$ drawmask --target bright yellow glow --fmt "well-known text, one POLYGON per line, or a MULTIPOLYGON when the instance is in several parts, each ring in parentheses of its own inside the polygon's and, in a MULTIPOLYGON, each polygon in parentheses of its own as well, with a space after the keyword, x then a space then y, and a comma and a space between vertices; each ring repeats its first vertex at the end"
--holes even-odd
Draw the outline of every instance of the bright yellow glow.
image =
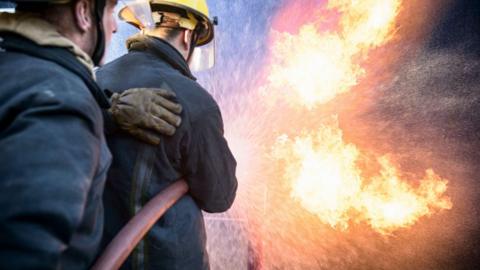
POLYGON ((329 102, 338 95, 347 92, 358 83, 359 79, 365 72, 355 60, 366 56, 370 50, 386 43, 393 35, 395 18, 399 11, 400 0, 368 0, 360 1, 342 0, 342 1, 329 1, 328 8, 342 12, 340 22, 341 30, 337 32, 327 31, 320 31, 315 28, 314 23, 302 26, 298 34, 294 35, 287 33, 276 33, 275 40, 272 50, 273 63, 268 79, 271 86, 277 89, 285 89, 284 94, 288 96, 290 101, 309 108, 329 102))
MULTIPOLYGON (((381 169, 376 176, 365 178, 365 174, 357 165, 363 159, 361 151, 354 145, 344 142, 338 122, 333 123, 327 123, 305 135, 289 139, 285 136, 280 137, 273 148, 274 156, 285 164, 284 178, 291 184, 291 197, 298 201, 304 208, 318 216, 322 221, 336 228, 345 229, 352 223, 367 223, 374 229, 381 233, 389 233, 397 229, 413 225, 420 217, 429 215, 438 210, 449 209, 453 206, 445 194, 448 182, 429 169, 416 187, 409 185, 406 179, 402 179, 396 168, 387 157, 377 157, 381 169)), ((328 2, 327 10, 339 12, 339 28, 335 30, 320 30, 315 26, 321 24, 320 20, 301 27, 297 34, 274 32, 274 43, 272 47, 272 61, 266 89, 271 92, 267 97, 280 96, 293 105, 313 109, 334 99, 339 95, 351 91, 367 72, 361 65, 366 60, 372 50, 384 45, 394 37, 396 19, 400 10, 401 0, 338 0, 328 2)))
POLYGON ((381 233, 388 233, 397 229, 413 225, 420 217, 431 215, 435 210, 450 209, 452 205, 449 198, 444 195, 447 185, 447 180, 441 178, 431 170, 427 170, 425 177, 419 181, 418 187, 409 184, 405 179, 401 179, 397 170, 391 163, 387 157, 380 157, 378 161, 381 168, 379 175, 368 178, 362 177, 362 170, 356 165, 361 159, 361 153, 353 144, 348 144, 343 141, 342 133, 336 123, 323 126, 316 132, 290 140, 284 136, 279 139, 273 151, 275 157, 280 160, 286 161, 285 177, 292 185, 291 196, 298 201, 306 209, 317 216, 324 222, 336 228, 345 229, 352 223, 365 222, 381 233))
MULTIPOLYGON (((323 222, 335 228, 346 229, 353 223, 365 223, 378 232, 386 234, 415 224, 420 218, 453 206, 446 194, 448 180, 442 178, 431 169, 426 169, 426 174, 415 179, 405 179, 390 157, 380 156, 374 157, 379 169, 359 167, 359 163, 366 166, 365 155, 374 155, 367 149, 360 149, 355 145, 345 142, 337 121, 323 121, 314 117, 324 117, 328 110, 323 111, 321 105, 333 105, 336 97, 347 94, 364 79, 377 76, 369 74, 368 68, 378 64, 375 70, 381 70, 386 64, 373 56, 372 51, 384 46, 395 38, 397 18, 403 0, 330 0, 326 10, 320 10, 316 19, 300 27, 298 33, 272 32, 271 55, 267 69, 267 83, 256 89, 252 109, 245 109, 248 114, 242 113, 242 122, 232 124, 239 133, 248 131, 258 135, 251 149, 244 146, 243 136, 231 136, 240 143, 234 143, 239 153, 239 167, 252 169, 257 153, 263 153, 264 147, 272 150, 273 160, 280 170, 274 174, 286 182, 288 189, 285 195, 282 184, 282 194, 278 194, 274 187, 269 187, 270 191, 283 199, 291 199, 298 202, 298 209, 292 209, 292 218, 298 218, 299 213, 311 212, 323 222), (339 26, 332 26, 328 30, 323 29, 322 20, 326 17, 336 17, 339 26), (281 136, 272 144, 271 138, 276 138, 281 130, 288 130, 291 137, 281 136), (302 135, 298 129, 307 132, 302 135), (304 109, 310 110, 306 115, 304 109)), ((257 177, 252 177, 253 189, 257 189, 257 177)), ((267 171, 275 165, 267 164, 261 168, 267 171)), ((259 220, 263 221, 266 212, 262 211, 259 220)), ((282 214, 281 219, 288 218, 282 214)), ((253 201, 250 197, 247 204, 253 201)))

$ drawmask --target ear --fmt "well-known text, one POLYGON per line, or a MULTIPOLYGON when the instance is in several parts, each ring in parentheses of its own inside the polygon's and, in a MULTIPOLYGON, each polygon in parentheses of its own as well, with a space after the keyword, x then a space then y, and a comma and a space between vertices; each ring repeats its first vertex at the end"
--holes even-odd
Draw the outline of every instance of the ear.
POLYGON ((74 15, 76 25, 79 30, 83 33, 84 33, 90 30, 93 25, 93 23, 91 1, 87 0, 78 0, 74 5, 73 15, 74 15))
POLYGON ((190 49, 192 34, 193 33, 192 30, 184 30, 183 36, 182 45, 186 51, 190 49))

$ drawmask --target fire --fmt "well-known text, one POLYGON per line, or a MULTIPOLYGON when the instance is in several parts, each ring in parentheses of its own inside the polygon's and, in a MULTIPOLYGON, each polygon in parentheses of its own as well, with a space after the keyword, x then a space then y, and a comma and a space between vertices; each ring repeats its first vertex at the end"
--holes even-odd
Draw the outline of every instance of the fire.
MULTIPOLYGON (((420 217, 430 215, 436 211, 451 208, 452 204, 449 198, 445 196, 448 181, 442 178, 431 169, 426 170, 426 175, 415 185, 411 185, 401 177, 398 169, 387 156, 376 157, 381 170, 375 176, 365 177, 365 172, 357 165, 362 161, 364 153, 354 145, 345 142, 337 121, 333 123, 326 123, 303 136, 296 134, 292 140, 285 135, 279 137, 273 148, 273 156, 284 165, 284 179, 291 184, 291 197, 299 202, 304 208, 318 216, 323 222, 336 228, 345 229, 353 223, 366 223, 380 233, 388 233, 415 224, 420 217)), ((359 1, 344 0, 329 2, 326 7, 329 12, 338 13, 338 30, 321 30, 319 26, 323 17, 319 15, 316 21, 301 26, 297 34, 273 32, 274 42, 271 50, 272 60, 266 88, 270 92, 269 99, 273 96, 289 101, 290 105, 298 106, 312 110, 319 109, 319 105, 331 102, 337 97, 350 91, 364 78, 368 71, 362 67, 362 63, 366 62, 371 51, 386 44, 394 37, 396 18, 401 8, 401 0, 367 0, 359 1)))
POLYGON ((375 0, 353 1, 344 0, 342 1, 330 1, 328 5, 328 9, 336 9, 342 13, 340 24, 342 29, 340 34, 344 36, 343 40, 346 42, 347 47, 353 47, 351 52, 356 53, 362 50, 367 50, 373 47, 384 45, 392 37, 394 32, 395 20, 400 10, 401 0, 375 0))
POLYGON ((293 92, 283 92, 289 99, 298 104, 311 108, 318 104, 323 104, 329 102, 339 94, 349 91, 352 86, 356 85, 363 71, 358 65, 353 64, 352 57, 346 50, 344 41, 337 35, 318 33, 313 25, 306 25, 301 28, 299 34, 295 36, 288 33, 281 34, 279 39, 275 44, 273 48, 273 54, 274 64, 268 78, 271 87, 275 89, 280 89, 293 90, 293 92))
MULTIPOLYGON (((376 269, 389 268, 390 264, 383 260, 389 256, 394 259, 392 266, 407 255, 430 246, 429 239, 441 229, 430 227, 435 220, 426 218, 454 207, 447 193, 448 180, 441 176, 438 167, 434 170, 412 161, 407 173, 397 161, 399 157, 405 162, 408 154, 414 152, 413 160, 424 155, 423 150, 410 149, 410 145, 398 145, 402 153, 381 150, 398 148, 385 139, 404 133, 409 138, 418 139, 418 134, 389 122, 388 115, 380 122, 396 129, 383 136, 368 136, 379 132, 371 124, 379 114, 364 118, 354 113, 375 112, 377 89, 398 90, 389 88, 389 83, 395 75, 397 65, 412 56, 397 48, 406 46, 409 50, 419 48, 424 40, 422 33, 429 31, 426 23, 431 17, 424 1, 384 0, 283 0, 283 8, 271 19, 272 27, 266 43, 267 53, 263 59, 263 46, 258 46, 263 38, 255 35, 248 24, 244 33, 247 46, 259 49, 252 57, 233 57, 221 77, 221 82, 238 91, 228 95, 218 94, 225 119, 225 133, 238 163, 237 174, 240 183, 235 204, 229 214, 242 222, 234 226, 244 227, 248 238, 248 254, 257 269, 376 269), (420 222, 430 226, 428 230, 421 226, 416 227, 420 222), (413 13, 416 19, 404 21, 413 13), (378 142, 363 141, 380 137, 378 142), (394 239, 383 235, 399 235, 394 239), (388 247, 387 256, 381 251, 388 247), (407 248, 418 244, 421 248, 407 248), (377 254, 385 257, 378 261, 377 254)), ((232 247, 231 237, 239 237, 236 227, 228 231, 228 248, 232 247)), ((440 6, 435 0, 428 0, 430 7, 440 6)), ((223 245, 216 254, 226 254, 223 245)), ((435 157, 428 156, 427 162, 435 162, 435 157)), ((241 49, 235 41, 234 53, 241 49)), ((231 261, 231 256, 220 257, 226 261, 231 261)), ((212 235, 224 229, 214 228, 212 235)))
POLYGON ((382 169, 379 176, 373 178, 363 191, 361 198, 362 209, 373 228, 383 231, 389 231, 401 227, 406 227, 414 224, 420 217, 429 215, 436 211, 444 209, 452 209, 451 199, 443 194, 446 192, 448 180, 442 178, 431 169, 426 170, 425 176, 420 182, 417 188, 413 187, 400 177, 397 170, 389 160, 385 156, 378 159, 382 169))
POLYGON ((280 137, 275 146, 273 155, 275 159, 285 161, 285 177, 292 185, 291 196, 299 201, 304 208, 315 213, 325 222, 333 226, 347 227, 348 212, 354 203, 353 198, 361 191, 361 179, 354 163, 358 158, 359 152, 355 146, 344 144, 341 137, 341 131, 327 126, 322 126, 318 133, 296 138, 292 141, 285 136, 280 137))
POLYGON ((275 146, 274 157, 285 162, 285 178, 292 183, 291 197, 299 201, 304 208, 316 215, 324 222, 336 228, 345 229, 352 223, 368 223, 373 228, 382 233, 388 233, 400 228, 412 225, 422 216, 430 215, 435 210, 450 209, 452 204, 449 198, 444 195, 448 181, 440 177, 431 169, 427 170, 424 178, 419 181, 419 185, 415 187, 400 177, 398 171, 386 156, 378 158, 381 169, 378 175, 368 178, 364 177, 357 163, 361 160, 362 154, 356 146, 344 142, 342 132, 335 124, 321 126, 318 132, 291 139, 284 136, 280 137, 275 146))
MULTIPOLYGON (((356 1, 345 0, 341 1, 329 1, 327 8, 341 13, 339 24, 342 28, 338 31, 319 31, 316 26, 319 22, 312 22, 301 27, 297 36, 289 33, 273 33, 276 40, 272 49, 273 63, 268 78, 271 88, 295 90, 296 95, 296 102, 311 109, 316 105, 323 104, 333 100, 337 95, 348 92, 352 87, 358 84, 359 79, 366 71, 354 60, 366 57, 370 49, 383 45, 393 37, 394 23, 400 8, 400 0, 378 0, 356 1)), ((282 94, 292 97, 288 92, 282 94)))

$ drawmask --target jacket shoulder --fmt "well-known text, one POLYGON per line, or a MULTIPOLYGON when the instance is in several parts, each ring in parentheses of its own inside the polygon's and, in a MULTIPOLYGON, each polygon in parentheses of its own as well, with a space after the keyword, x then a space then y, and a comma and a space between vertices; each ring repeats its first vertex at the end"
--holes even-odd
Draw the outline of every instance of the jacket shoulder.
POLYGON ((186 76, 158 57, 152 57, 149 53, 145 52, 132 51, 122 56, 98 69, 97 74, 97 78, 100 86, 113 92, 122 92, 131 88, 164 88, 175 92, 177 98, 191 118, 190 120, 194 121, 196 116, 208 111, 218 109, 218 105, 212 96, 197 82, 186 76))
POLYGON ((64 110, 75 111, 92 121, 101 118, 101 112, 94 98, 85 84, 80 77, 68 70, 55 63, 45 60, 18 53, 13 53, 9 52, 4 54, 0 63, 0 78, 7 78, 2 81, 0 95, 0 99, 4 105, 0 109, 2 115, 12 108, 16 111, 20 111, 36 105, 40 106, 43 105, 56 104, 57 110, 64 110))
POLYGON ((0 62, 0 77, 7 78, 2 85, 3 93, 11 94, 13 92, 18 95, 46 94, 64 102, 74 105, 84 106, 87 104, 96 104, 95 101, 88 88, 80 77, 61 66, 53 62, 22 54, 16 53, 8 53, 6 58, 0 62))

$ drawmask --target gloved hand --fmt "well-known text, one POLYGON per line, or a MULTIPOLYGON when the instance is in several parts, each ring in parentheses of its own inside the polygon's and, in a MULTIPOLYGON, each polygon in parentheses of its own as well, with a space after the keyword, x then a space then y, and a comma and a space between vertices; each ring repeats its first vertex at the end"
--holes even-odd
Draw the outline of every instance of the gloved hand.
POLYGON ((167 99, 175 97, 175 93, 169 90, 150 88, 135 88, 127 90, 120 94, 116 93, 111 96, 111 107, 109 111, 113 119, 120 128, 135 137, 151 144, 158 145, 160 142, 161 134, 170 136, 174 134, 177 128, 181 124, 181 119, 178 115, 182 112, 182 106, 167 99))

